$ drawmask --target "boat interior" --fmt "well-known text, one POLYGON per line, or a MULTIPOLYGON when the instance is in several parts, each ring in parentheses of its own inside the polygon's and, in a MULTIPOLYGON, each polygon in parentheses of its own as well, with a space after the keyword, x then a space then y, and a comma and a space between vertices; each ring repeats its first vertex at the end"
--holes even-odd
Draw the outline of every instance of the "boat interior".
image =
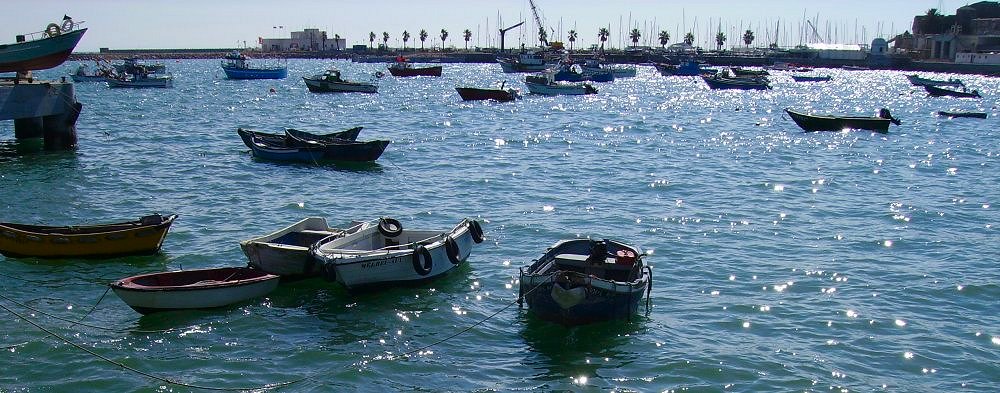
POLYGON ((321 240, 338 232, 334 232, 322 230, 301 230, 297 231, 293 231, 285 234, 268 242, 271 243, 294 246, 307 247, 321 240))
POLYGON ((398 236, 388 237, 379 232, 376 225, 361 231, 357 234, 336 239, 320 247, 326 250, 335 250, 339 253, 360 253, 378 250, 408 250, 417 244, 426 245, 439 240, 444 232, 436 231, 414 230, 404 230, 398 236))

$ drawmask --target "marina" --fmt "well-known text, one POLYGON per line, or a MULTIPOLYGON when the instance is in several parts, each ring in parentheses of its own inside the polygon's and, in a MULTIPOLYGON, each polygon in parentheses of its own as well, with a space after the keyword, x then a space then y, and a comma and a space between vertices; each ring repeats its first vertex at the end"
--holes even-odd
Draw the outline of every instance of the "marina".
MULTIPOLYGON (((92 242, 64 236, 115 217, 141 217, 136 224, 167 224, 153 252, 119 255, 32 257, 18 253, 0 256, 0 362, 6 365, 0 390, 197 391, 990 391, 1000 370, 992 356, 1000 342, 995 237, 998 157, 995 128, 1000 78, 961 74, 963 86, 979 99, 932 98, 903 71, 792 64, 767 71, 767 89, 711 89, 701 77, 664 73, 658 65, 638 63, 633 76, 600 83, 600 94, 497 96, 497 92, 528 91, 537 74, 508 74, 501 63, 440 63, 440 77, 387 78, 386 63, 289 57, 286 78, 228 81, 216 56, 203 59, 142 59, 169 67, 171 89, 111 89, 101 83, 68 83, 81 63, 73 61, 0 86, 0 107, 13 122, 0 122, 0 215, 11 229, 59 228, 50 244, 92 242), (305 81, 319 69, 378 78, 378 94, 314 94, 305 81), (52 143, 50 117, 71 115, 72 147, 34 151, 31 145, 52 143), (331 151, 361 144, 373 144, 361 163, 330 159, 331 151), (469 97, 497 97, 505 102, 467 102, 462 86, 499 86, 469 97), (799 84, 792 76, 804 68, 828 81, 799 84), (26 87, 32 100, 12 99, 26 87)), ((956 73, 920 72, 929 81, 957 80, 956 73)), ((11 231, 17 244, 33 241, 11 231)))

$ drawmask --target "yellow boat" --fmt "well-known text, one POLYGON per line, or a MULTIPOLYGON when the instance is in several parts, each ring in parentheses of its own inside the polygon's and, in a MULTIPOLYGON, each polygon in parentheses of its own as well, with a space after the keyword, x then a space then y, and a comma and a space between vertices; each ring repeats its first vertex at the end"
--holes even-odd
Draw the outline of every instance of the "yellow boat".
POLYGON ((0 254, 9 257, 39 257, 46 258, 69 257, 106 257, 136 254, 152 254, 159 250, 170 227, 177 215, 162 216, 160 213, 142 217, 135 221, 109 224, 82 226, 45 226, 5 223, 0 223, 0 254))

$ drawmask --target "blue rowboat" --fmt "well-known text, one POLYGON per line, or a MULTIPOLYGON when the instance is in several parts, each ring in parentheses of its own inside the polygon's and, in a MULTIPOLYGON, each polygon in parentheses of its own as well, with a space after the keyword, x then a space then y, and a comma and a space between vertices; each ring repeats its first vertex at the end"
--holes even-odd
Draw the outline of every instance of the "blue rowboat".
MULTIPOLYGON (((61 27, 53 23, 48 25, 45 31, 31 34, 39 34, 43 37, 35 40, 0 45, 0 72, 23 72, 47 69, 60 65, 67 59, 86 31, 87 29, 72 30, 78 24, 67 18, 61 27)), ((18 38, 23 39, 23 35, 18 38)))
POLYGON ((283 63, 264 63, 256 64, 244 55, 237 51, 234 51, 227 55, 221 63, 222 68, 229 79, 283 79, 287 77, 287 65, 283 63))
POLYGON ((638 310, 638 306, 644 295, 648 297, 652 278, 651 268, 644 264, 642 251, 635 247, 613 240, 570 239, 557 242, 526 268, 520 268, 519 303, 527 302, 530 312, 542 319, 566 325, 577 325, 616 319, 630 319, 638 310))

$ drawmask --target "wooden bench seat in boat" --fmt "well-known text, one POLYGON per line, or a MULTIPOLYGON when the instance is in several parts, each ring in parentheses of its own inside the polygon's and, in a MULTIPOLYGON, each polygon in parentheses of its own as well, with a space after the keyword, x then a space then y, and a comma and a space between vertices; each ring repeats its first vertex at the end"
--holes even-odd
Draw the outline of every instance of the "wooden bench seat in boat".
POLYGON ((577 254, 558 254, 554 259, 557 269, 577 272, 596 276, 616 281, 629 281, 638 274, 637 264, 617 264, 615 257, 606 257, 603 264, 591 264, 588 260, 589 256, 577 254))

